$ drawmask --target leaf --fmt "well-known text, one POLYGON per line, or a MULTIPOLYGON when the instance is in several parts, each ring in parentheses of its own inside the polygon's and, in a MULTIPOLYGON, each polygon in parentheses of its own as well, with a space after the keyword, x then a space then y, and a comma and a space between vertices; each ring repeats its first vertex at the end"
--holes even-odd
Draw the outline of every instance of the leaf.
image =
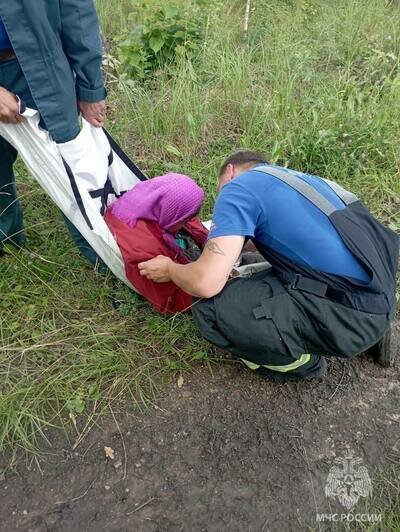
POLYGON ((84 412, 86 406, 85 403, 81 397, 78 396, 72 399, 71 399, 67 402, 67 406, 70 412, 76 413, 80 414, 84 412))
POLYGON ((167 19, 175 17, 178 15, 178 8, 175 6, 174 6, 168 5, 170 6, 165 6, 163 9, 166 20, 167 19))
POLYGON ((159 52, 164 45, 165 41, 162 35, 158 34, 156 34, 151 37, 149 41, 149 45, 150 47, 154 52, 156 54, 159 52))
POLYGON ((101 397, 100 390, 99 392, 98 386, 93 384, 89 388, 88 393, 91 400, 98 401, 101 397))
POLYGON ((192 360, 203 360, 206 356, 207 355, 203 352, 198 352, 193 355, 192 360))
POLYGON ((179 45, 178 44, 175 48, 175 53, 179 56, 184 56, 186 52, 186 50, 185 46, 179 45))
POLYGON ((180 152, 178 148, 172 145, 167 145, 165 148, 168 152, 178 157, 183 158, 183 156, 181 152, 180 152))
POLYGON ((144 26, 142 25, 138 25, 134 27, 131 32, 131 36, 138 38, 140 38, 144 30, 144 26))
POLYGON ((184 379, 182 375, 178 378, 177 384, 178 388, 182 388, 182 387, 184 383, 184 379))
POLYGON ((113 460, 115 459, 115 454, 114 450, 110 447, 105 446, 104 449, 105 454, 106 458, 113 460))
POLYGON ((135 67, 140 67, 142 60, 142 56, 140 52, 139 51, 130 53, 128 59, 129 65, 135 67))
POLYGON ((179 30, 175 32, 174 37, 177 39, 183 39, 181 40, 185 39, 186 35, 182 30, 179 30))

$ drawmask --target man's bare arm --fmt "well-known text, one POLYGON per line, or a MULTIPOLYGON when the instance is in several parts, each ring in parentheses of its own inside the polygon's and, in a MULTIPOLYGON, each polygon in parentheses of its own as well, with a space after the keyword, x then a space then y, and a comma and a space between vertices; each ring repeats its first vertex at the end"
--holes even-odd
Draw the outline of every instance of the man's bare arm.
POLYGON ((218 243, 212 240, 211 240, 207 242, 204 249, 207 251, 224 256, 226 256, 225 252, 224 252, 218 244, 218 243))
POLYGON ((191 294, 198 297, 212 297, 219 293, 223 288, 228 280, 233 267, 241 253, 244 241, 244 237, 240 236, 228 236, 224 237, 218 237, 207 242, 200 258, 194 263, 184 266, 179 265, 172 263, 170 267, 171 280, 181 288, 191 294))
POLYGON ((244 237, 240 236, 228 236, 224 237, 218 237, 208 241, 200 258, 195 262, 185 265, 176 264, 171 260, 165 257, 158 257, 148 262, 139 264, 139 269, 141 274, 156 282, 164 282, 172 280, 175 284, 188 293, 194 296, 207 298, 212 297, 220 292, 226 284, 233 267, 237 260, 242 250, 244 241, 244 237))

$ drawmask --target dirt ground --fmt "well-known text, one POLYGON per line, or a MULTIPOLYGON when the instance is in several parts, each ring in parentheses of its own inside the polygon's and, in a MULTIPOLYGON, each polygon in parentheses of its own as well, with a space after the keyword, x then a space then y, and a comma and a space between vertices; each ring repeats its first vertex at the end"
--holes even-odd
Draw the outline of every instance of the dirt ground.
POLYGON ((316 514, 335 511, 341 508, 324 494, 326 479, 335 457, 344 456, 351 450, 355 456, 362 458, 372 478, 379 467, 386 467, 400 450, 400 363, 388 371, 376 366, 369 357, 363 356, 352 362, 329 359, 329 375, 323 381, 279 384, 264 380, 238 365, 225 363, 215 367, 212 374, 203 368, 187 378, 180 389, 175 382, 150 412, 138 415, 118 414, 91 431, 74 452, 66 438, 59 433, 51 435, 53 447, 38 463, 34 460, 29 470, 21 462, 16 473, 0 474, 0 530, 76 532, 107 531, 299 531, 311 526, 317 528, 316 514), (114 449, 114 460, 105 456, 104 446, 114 449))

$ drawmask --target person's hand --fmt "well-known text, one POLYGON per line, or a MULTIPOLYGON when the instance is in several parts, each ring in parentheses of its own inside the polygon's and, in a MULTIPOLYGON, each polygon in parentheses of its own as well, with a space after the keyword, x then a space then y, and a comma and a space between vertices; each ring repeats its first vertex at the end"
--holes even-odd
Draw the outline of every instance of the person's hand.
POLYGON ((170 265, 174 263, 170 258, 165 256, 160 255, 155 258, 143 263, 139 263, 138 266, 140 274, 141 275, 155 282, 160 283, 168 282, 171 280, 170 273, 170 265))
POLYGON ((0 86, 0 122, 11 124, 15 124, 25 121, 21 114, 20 116, 19 109, 19 105, 18 98, 11 92, 0 86))
POLYGON ((106 110, 106 104, 105 100, 97 102, 87 102, 79 101, 79 107, 81 112, 84 119, 92 125, 96 127, 103 127, 106 110))

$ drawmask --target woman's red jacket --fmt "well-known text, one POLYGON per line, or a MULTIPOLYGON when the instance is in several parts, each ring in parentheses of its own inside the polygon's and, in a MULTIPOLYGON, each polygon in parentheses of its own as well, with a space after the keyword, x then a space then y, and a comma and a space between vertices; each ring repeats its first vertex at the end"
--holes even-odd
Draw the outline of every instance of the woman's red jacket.
MULTIPOLYGON (((159 313, 175 313, 189 310, 192 304, 192 297, 176 286, 173 282, 161 283, 156 283, 140 275, 137 264, 151 259, 159 255, 163 255, 169 257, 178 263, 186 265, 189 261, 183 256, 174 256, 174 252, 167 246, 163 238, 162 231, 157 222, 139 220, 134 229, 117 218, 108 209, 104 217, 107 224, 118 244, 125 264, 126 275, 128 279, 139 293, 152 304, 159 313)), ((185 224, 184 229, 202 249, 207 239, 208 232, 201 223, 200 219, 196 218, 185 224)))

